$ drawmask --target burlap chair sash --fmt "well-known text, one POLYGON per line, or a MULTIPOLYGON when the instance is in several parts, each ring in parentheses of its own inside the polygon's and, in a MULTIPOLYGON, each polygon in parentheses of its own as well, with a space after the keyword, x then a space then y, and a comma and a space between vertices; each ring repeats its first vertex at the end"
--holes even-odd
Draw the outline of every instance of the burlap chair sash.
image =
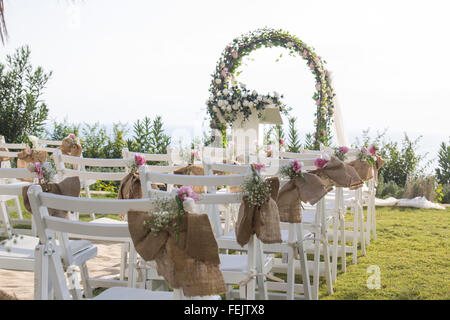
POLYGON ((359 176, 363 181, 367 181, 374 177, 374 169, 368 162, 364 160, 357 159, 350 162, 348 162, 348 165, 352 166, 356 171, 359 176))
MULTIPOLYGON (((45 151, 39 151, 35 150, 25 149, 18 153, 17 158, 17 168, 27 168, 30 163, 40 162, 41 163, 45 162, 47 158, 47 152, 45 151)), ((25 178, 21 178, 18 180, 29 182, 33 182, 33 179, 25 178)))
POLYGON ((331 156, 331 158, 328 162, 325 167, 315 170, 311 172, 317 175, 323 179, 326 184, 330 186, 335 185, 338 187, 343 187, 350 188, 351 190, 359 188, 363 185, 363 182, 352 166, 350 166, 334 156, 331 156))
MULTIPOLYGON (((11 159, 8 157, 4 157, 0 156, 0 162, 5 161, 7 161, 11 159)), ((0 151, 4 151, 8 152, 8 149, 6 148, 1 147, 0 150, 0 151)), ((1 167, 1 162, 0 165, 1 167)))
MULTIPOLYGON (((80 193, 80 181, 79 177, 70 177, 65 179, 59 183, 49 183, 42 186, 44 192, 74 197, 79 197, 80 193)), ((69 212, 67 211, 48 208, 49 214, 52 216, 69 219, 69 212)), ((29 186, 24 186, 22 189, 22 194, 25 208, 31 213, 32 212, 27 193, 29 186)))
POLYGON ((79 143, 75 143, 73 142, 74 140, 68 137, 67 137, 62 140, 62 144, 57 148, 61 150, 62 154, 67 155, 80 157, 82 153, 82 148, 80 144, 79 143))
POLYGON ((380 169, 384 164, 385 163, 385 159, 377 155, 376 156, 376 161, 374 167, 374 174, 375 186, 379 185, 378 184, 378 173, 380 169))
POLYGON ((271 185, 271 193, 268 197, 263 205, 259 207, 255 207, 248 203, 246 195, 243 198, 240 207, 235 229, 237 242, 242 246, 245 246, 249 241, 252 235, 255 234, 262 242, 267 244, 272 243, 281 243, 280 217, 277 204, 278 192, 280 183, 278 177, 273 177, 265 180, 271 185))
POLYGON ((318 176, 312 173, 303 173, 303 177, 292 179, 283 186, 279 192, 277 203, 281 222, 298 223, 302 222, 302 209, 301 202, 307 202, 313 205, 315 204, 333 188, 325 182, 318 176))
MULTIPOLYGON (((202 166, 190 164, 186 166, 178 169, 174 171, 174 174, 187 175, 204 175, 204 169, 202 166)), ((203 186, 193 186, 193 189, 196 194, 206 193, 206 188, 203 186)), ((180 186, 179 185, 175 185, 175 187, 179 188, 180 186)))
POLYGON ((128 225, 132 240, 137 251, 142 258, 147 261, 156 260, 158 275, 163 276, 172 288, 182 288, 185 296, 202 296, 218 294, 226 291, 224 279, 219 267, 220 263, 218 252, 218 246, 211 228, 208 216, 204 214, 187 213, 183 215, 182 222, 178 232, 179 237, 177 243, 174 227, 169 227, 154 234, 149 228, 144 226, 144 222, 150 218, 146 212, 128 211, 128 225))

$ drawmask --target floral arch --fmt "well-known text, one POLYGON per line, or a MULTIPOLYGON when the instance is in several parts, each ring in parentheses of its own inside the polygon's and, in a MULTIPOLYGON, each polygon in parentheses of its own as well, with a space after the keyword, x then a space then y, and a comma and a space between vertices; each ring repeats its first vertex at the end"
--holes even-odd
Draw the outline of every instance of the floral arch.
POLYGON ((301 40, 285 31, 265 28, 241 35, 226 46, 217 64, 210 87, 210 97, 207 102, 207 112, 211 118, 210 127, 224 132, 227 126, 232 124, 236 119, 238 113, 242 113, 246 120, 252 112, 258 112, 258 117, 261 117, 262 111, 268 106, 276 106, 284 115, 291 111, 281 101, 282 96, 276 93, 264 95, 259 94, 246 88, 245 84, 238 84, 235 78, 237 68, 241 65, 243 57, 247 56, 254 50, 264 47, 283 47, 289 50, 289 54, 294 56, 297 54, 306 61, 309 68, 315 77, 316 83, 315 87, 316 91, 312 97, 316 105, 315 119, 314 146, 318 149, 320 144, 329 145, 331 138, 331 127, 334 111, 333 98, 335 94, 331 85, 330 75, 323 65, 327 63, 301 40))

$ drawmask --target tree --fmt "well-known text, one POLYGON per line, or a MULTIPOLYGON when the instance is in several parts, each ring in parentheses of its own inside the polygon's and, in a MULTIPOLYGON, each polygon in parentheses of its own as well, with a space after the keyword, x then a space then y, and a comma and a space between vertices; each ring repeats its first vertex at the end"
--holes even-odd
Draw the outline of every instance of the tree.
POLYGON ((283 126, 279 124, 278 124, 274 126, 274 130, 275 140, 276 143, 280 143, 280 139, 285 139, 285 134, 283 128, 283 126))
POLYGON ((446 184, 450 184, 450 138, 449 141, 449 145, 448 145, 444 142, 442 142, 440 149, 438 153, 438 168, 436 168, 436 176, 439 183, 444 185, 446 184))
POLYGON ((296 153, 300 152, 301 147, 300 140, 298 133, 296 129, 296 124, 297 118, 295 117, 291 117, 288 119, 289 125, 288 138, 287 151, 296 153))
POLYGON ((30 63, 30 50, 27 45, 16 50, 13 56, 7 55, 6 60, 6 65, 0 63, 0 135, 4 135, 6 142, 16 143, 27 142, 27 135, 34 135, 39 136, 44 130, 44 123, 47 119, 48 113, 48 109, 46 104, 41 99, 45 85, 51 76, 52 72, 46 73, 41 67, 33 68, 30 63))

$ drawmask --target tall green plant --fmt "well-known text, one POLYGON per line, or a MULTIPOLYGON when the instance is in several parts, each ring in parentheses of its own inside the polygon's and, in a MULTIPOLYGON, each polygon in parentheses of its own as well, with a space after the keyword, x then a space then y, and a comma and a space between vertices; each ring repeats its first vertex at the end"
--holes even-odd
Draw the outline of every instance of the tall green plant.
POLYGON ((61 140, 68 136, 68 135, 72 133, 76 135, 77 136, 79 136, 80 132, 80 124, 71 124, 67 122, 67 119, 65 119, 61 122, 59 122, 54 120, 52 124, 52 130, 46 130, 46 135, 49 140, 61 140))
POLYGON ((6 56, 6 64, 0 63, 0 135, 4 136, 6 141, 15 143, 26 142, 28 135, 33 135, 40 136, 44 131, 44 124, 48 115, 48 110, 47 106, 42 100, 43 91, 47 82, 51 76, 52 72, 46 73, 41 67, 33 68, 30 62, 30 57, 31 51, 27 45, 16 50, 15 54, 6 56))
POLYGON ((290 152, 298 153, 301 149, 301 145, 299 136, 298 132, 296 128, 296 124, 297 118, 293 117, 288 118, 289 127, 288 134, 288 138, 287 151, 290 152))
POLYGON ((441 145, 438 154, 438 166, 436 169, 436 176, 439 183, 444 185, 450 183, 450 138, 448 146, 444 141, 441 145))

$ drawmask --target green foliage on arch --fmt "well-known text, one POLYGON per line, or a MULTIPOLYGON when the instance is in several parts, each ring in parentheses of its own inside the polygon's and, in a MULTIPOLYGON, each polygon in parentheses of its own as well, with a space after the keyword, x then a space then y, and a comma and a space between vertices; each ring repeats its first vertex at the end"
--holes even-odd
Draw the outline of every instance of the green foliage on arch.
POLYGON ((263 28, 240 36, 227 45, 217 63, 210 87, 210 97, 207 102, 207 111, 211 119, 210 126, 214 129, 225 130, 226 126, 231 124, 236 120, 238 113, 242 113, 245 121, 252 112, 258 112, 259 118, 263 110, 270 105, 278 107, 281 113, 286 114, 290 111, 281 101, 282 96, 276 93, 264 95, 259 94, 246 88, 245 84, 238 84, 235 78, 237 76, 236 71, 242 63, 242 58, 249 55, 253 51, 262 47, 282 47, 288 49, 291 55, 297 55, 305 60, 316 80, 316 90, 313 96, 316 105, 315 118, 314 147, 318 149, 320 144, 329 145, 331 138, 331 125, 334 111, 333 100, 335 94, 331 85, 330 75, 323 65, 327 63, 314 52, 314 48, 308 46, 298 38, 282 30, 263 28))

